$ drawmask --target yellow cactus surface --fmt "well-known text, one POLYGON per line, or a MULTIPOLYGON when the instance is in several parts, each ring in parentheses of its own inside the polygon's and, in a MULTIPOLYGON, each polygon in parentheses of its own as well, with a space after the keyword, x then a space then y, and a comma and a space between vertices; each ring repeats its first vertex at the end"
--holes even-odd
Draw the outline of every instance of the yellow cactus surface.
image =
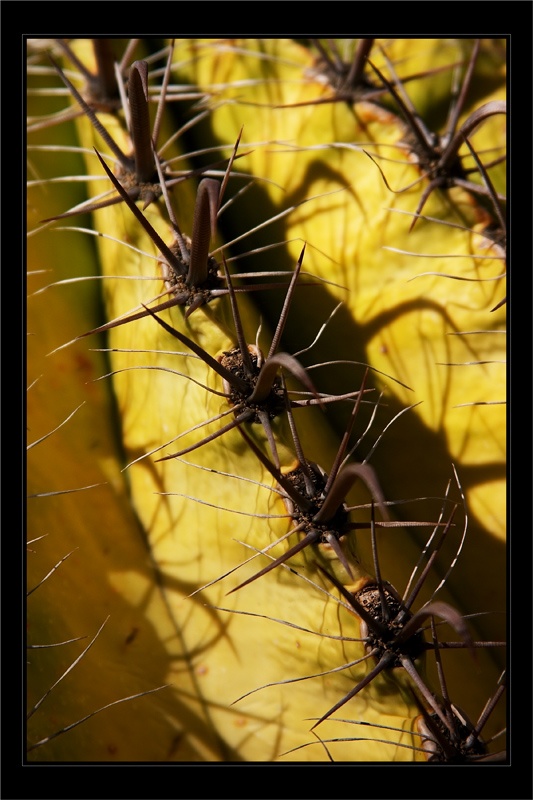
MULTIPOLYGON (((349 65, 361 40, 177 39, 158 51, 155 40, 108 40, 124 82, 121 101, 95 104, 75 59, 97 74, 92 40, 28 41, 28 587, 28 760, 34 762, 426 762, 429 756, 420 721, 424 715, 460 707, 475 724, 505 668, 506 602, 505 277, 504 248, 492 237, 506 190, 499 157, 505 154, 505 44, 504 40, 374 40, 364 62, 363 97, 345 83, 335 87, 323 63, 349 65), (208 254, 219 264, 219 294, 192 311, 168 301, 171 264, 157 242, 170 246, 183 234, 190 252, 199 182, 207 176, 225 188, 208 254), (102 163, 121 181, 117 148, 129 157, 133 147, 125 97, 146 62, 152 126, 161 92, 167 94, 158 140, 153 143, 169 191, 147 205, 134 197, 138 215, 118 195, 102 163), (470 67, 471 87, 451 133, 467 131, 458 152, 473 171, 438 185, 418 208, 429 178, 408 145, 409 124, 395 95, 405 91, 422 120, 443 130, 442 107, 453 106, 470 67), (240 323, 244 342, 272 359, 272 385, 267 400, 253 393, 240 402, 247 415, 239 425, 217 363, 240 342, 240 323), (382 627, 365 635, 357 597, 382 580, 382 627), (319 469, 294 486, 302 506, 287 503, 287 481, 301 458, 333 477, 321 485, 319 469), (121 202, 60 217, 84 201, 95 202, 108 190, 121 202), (388 624, 394 589, 406 604, 397 628, 388 624), (289 389, 281 407, 268 406, 284 379, 289 389), (63 78, 96 110, 96 125, 63 78), (489 102, 487 116, 470 132, 472 114, 489 102), (236 294, 229 295, 223 269, 230 271, 236 294), (450 644, 435 657, 433 641, 450 644), (287 287, 302 261, 293 294, 287 287), (329 491, 337 505, 325 515, 329 491), (287 413, 287 397, 302 403, 287 413), (478 157, 496 168, 479 170, 478 157), (255 579, 277 557, 282 562, 255 579), (306 533, 311 543, 297 551, 306 533)), ((483 728, 480 752, 462 746, 438 759, 471 761, 503 752, 506 714, 503 695, 483 728)), ((160 195, 161 173, 149 178, 160 195)))

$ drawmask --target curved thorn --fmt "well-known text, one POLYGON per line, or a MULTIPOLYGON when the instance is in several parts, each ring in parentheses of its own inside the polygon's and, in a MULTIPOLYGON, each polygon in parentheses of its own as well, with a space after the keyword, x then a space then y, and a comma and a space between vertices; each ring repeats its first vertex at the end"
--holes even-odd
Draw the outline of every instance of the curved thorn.
POLYGON ((207 280, 208 269, 209 246, 211 237, 215 235, 220 189, 220 184, 216 179, 204 178, 199 184, 197 193, 191 238, 191 253, 189 267, 186 279, 186 283, 190 286, 200 286, 207 280))
POLYGON ((314 518, 315 522, 324 523, 331 519, 335 514, 358 477, 361 478, 371 492, 375 496, 384 519, 388 520, 389 516, 385 504, 385 500, 374 469, 368 464, 353 463, 343 468, 338 474, 326 495, 324 502, 314 518))
POLYGON ((135 174, 137 182, 144 183, 153 180, 156 170, 152 149, 148 95, 148 65, 146 61, 135 61, 131 67, 128 85, 128 94, 130 110, 130 133, 132 138, 135 164, 135 174))
POLYGON ((420 623, 434 616, 438 616, 452 626, 461 637, 469 649, 473 654, 473 641, 463 616, 449 604, 441 601, 433 601, 425 605, 408 620, 396 638, 399 643, 404 642, 420 628, 420 623))
POLYGON ((506 113, 506 101, 490 101, 478 108, 465 121, 454 136, 446 148, 439 163, 439 168, 446 169, 454 161, 463 142, 465 136, 469 136, 481 123, 492 116, 506 113))
POLYGON ((271 390, 279 367, 283 367, 292 373, 312 393, 321 405, 321 398, 303 366, 292 356, 286 353, 277 353, 266 360, 260 371, 257 382, 252 393, 249 398, 249 402, 258 403, 264 402, 271 390))

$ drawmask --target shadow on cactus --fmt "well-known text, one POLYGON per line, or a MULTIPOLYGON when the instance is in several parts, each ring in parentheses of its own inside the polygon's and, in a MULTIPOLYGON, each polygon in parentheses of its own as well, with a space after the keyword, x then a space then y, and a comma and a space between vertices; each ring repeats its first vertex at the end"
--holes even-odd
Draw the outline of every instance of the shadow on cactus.
MULTIPOLYGON (((223 392, 216 392, 228 400, 231 408, 202 424, 208 424, 232 413, 234 418, 215 433, 188 447, 158 460, 164 460, 179 457, 212 441, 228 431, 245 423, 258 423, 262 425, 276 466, 280 464, 272 422, 277 417, 283 414, 286 408, 303 408, 356 397, 360 392, 356 391, 341 395, 331 395, 319 393, 298 360, 291 355, 278 350, 289 309, 300 271, 305 248, 301 254, 288 289, 283 310, 280 317, 266 358, 257 346, 246 343, 238 307, 230 278, 225 264, 226 279, 230 296, 237 343, 236 347, 215 358, 188 337, 168 324, 150 309, 146 309, 167 332, 189 348, 223 379, 223 392), (283 389, 279 370, 289 371, 306 389, 309 396, 305 399, 289 399, 283 389)), ((190 432, 185 430, 178 438, 190 432)))
POLYGON ((413 690, 412 695, 421 713, 408 728, 372 723, 362 720, 352 720, 335 717, 329 719, 337 725, 344 725, 360 730, 362 735, 348 734, 331 738, 323 738, 314 730, 315 741, 306 743, 281 755, 286 756, 313 746, 324 748, 330 762, 336 761, 327 746, 344 742, 352 742, 356 751, 358 743, 374 742, 380 745, 391 746, 391 762, 398 748, 410 751, 415 762, 426 761, 430 764, 471 764, 504 763, 507 758, 506 750, 493 747, 506 732, 502 729, 487 739, 482 738, 482 733, 490 717, 506 688, 505 672, 500 676, 496 690, 488 699, 476 722, 472 723, 463 712, 454 705, 445 692, 441 701, 436 700, 443 712, 440 718, 433 709, 427 709, 413 690), (386 738, 395 733, 399 739, 386 738), (412 741, 402 741, 403 737, 412 741))
POLYGON ((460 553, 466 534, 466 524, 457 554, 446 575, 430 598, 416 613, 411 610, 428 576, 451 526, 457 507, 455 505, 442 531, 436 526, 424 549, 420 562, 415 568, 403 596, 399 595, 393 586, 382 580, 378 556, 375 525, 371 527, 372 545, 374 560, 375 579, 365 579, 361 588, 351 591, 341 584, 335 576, 329 574, 320 566, 321 571, 338 590, 344 599, 360 619, 360 631, 368 657, 377 663, 351 691, 316 722, 313 729, 346 703, 385 670, 403 668, 438 718, 446 725, 444 714, 416 667, 416 661, 427 651, 456 647, 469 649, 473 652, 476 647, 504 646, 504 642, 473 641, 464 617, 448 603, 433 599, 448 577, 460 553), (436 636, 430 644, 424 640, 424 624, 429 620, 433 626, 435 617, 450 625, 461 638, 458 642, 439 642, 436 636), (422 566, 422 559, 427 556, 426 564, 422 566))
MULTIPOLYGON (((375 576, 360 578, 354 586, 346 586, 334 575, 317 562, 315 566, 325 579, 337 589, 343 599, 339 603, 357 617, 360 623, 360 638, 349 641, 359 641, 364 645, 365 655, 355 660, 337 667, 335 671, 345 670, 368 661, 374 664, 352 689, 314 723, 311 732, 385 672, 400 681, 400 671, 405 672, 409 686, 414 685, 427 705, 443 725, 448 725, 444 711, 423 676, 425 653, 448 649, 468 649, 472 653, 478 648, 503 647, 505 642, 473 640, 467 624, 468 615, 463 617, 450 603, 435 600, 435 596, 447 580, 460 554, 466 535, 466 520, 455 558, 429 600, 414 612, 413 606, 429 576, 445 539, 453 525, 453 519, 457 509, 455 504, 446 521, 439 519, 414 569, 403 596, 399 595, 393 586, 382 578, 380 568, 376 540, 376 525, 372 512, 371 532, 375 576), (452 627, 459 636, 458 640, 440 641, 434 636, 431 642, 426 641, 427 622, 435 629, 434 618, 452 627)), ((269 686, 286 684, 319 677, 321 673, 261 686, 239 697, 237 702, 269 686)), ((280 565, 285 569, 297 570, 284 563, 283 558, 280 565)), ((279 619, 273 622, 299 627, 279 619)), ((441 517, 448 502, 447 491, 441 517)))
MULTIPOLYGON (((429 179, 429 184, 423 192, 417 206, 411 229, 416 221, 416 215, 420 214, 430 195, 436 189, 448 189, 455 186, 462 188, 473 194, 491 197, 490 190, 484 185, 469 179, 469 174, 479 171, 478 163, 471 169, 464 168, 459 151, 465 141, 485 121, 498 114, 506 114, 506 103, 502 101, 489 101, 471 113, 458 128, 459 119, 464 107, 472 80, 481 42, 476 39, 458 96, 454 97, 450 106, 448 119, 443 133, 436 133, 429 131, 407 97, 390 61, 389 68, 393 76, 394 83, 388 80, 378 68, 369 60, 370 65, 395 100, 408 128, 408 133, 403 142, 411 156, 415 158, 424 178, 429 179)), ((402 192, 411 188, 414 183, 400 190, 393 190, 387 182, 383 172, 378 166, 389 190, 402 192)), ((484 167, 485 173, 488 168, 497 164, 505 159, 505 154, 484 167)))
POLYGON ((436 701, 441 713, 437 713, 434 704, 429 708, 421 702, 414 692, 415 700, 421 712, 416 722, 416 727, 421 739, 423 752, 429 763, 476 764, 492 762, 504 762, 507 757, 506 750, 489 751, 490 745, 505 734, 505 730, 501 730, 487 740, 482 739, 482 732, 506 688, 506 671, 502 672, 494 692, 488 699, 474 725, 468 718, 464 712, 452 703, 448 692, 435 623, 432 618, 431 623, 431 633, 440 687, 441 700, 436 701))

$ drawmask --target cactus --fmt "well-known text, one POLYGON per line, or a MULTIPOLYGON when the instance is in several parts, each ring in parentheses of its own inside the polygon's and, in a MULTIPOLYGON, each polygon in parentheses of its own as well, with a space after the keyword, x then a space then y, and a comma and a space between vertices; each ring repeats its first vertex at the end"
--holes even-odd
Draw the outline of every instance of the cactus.
POLYGON ((505 408, 505 40, 175 40, 156 50, 155 40, 103 40, 98 48, 83 40, 29 42, 29 184, 28 499, 28 757, 31 761, 214 762, 475 762, 505 759, 505 408))

